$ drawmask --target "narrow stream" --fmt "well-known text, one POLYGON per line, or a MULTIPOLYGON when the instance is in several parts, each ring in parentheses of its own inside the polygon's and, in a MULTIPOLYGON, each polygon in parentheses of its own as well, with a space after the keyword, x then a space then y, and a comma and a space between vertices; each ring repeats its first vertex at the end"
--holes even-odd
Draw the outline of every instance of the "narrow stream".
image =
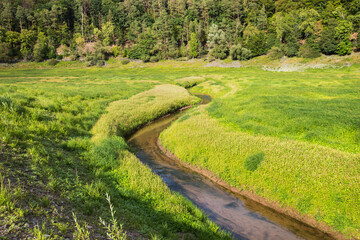
MULTIPOLYGON (((136 155, 142 162, 150 167, 155 173, 161 177, 171 190, 178 192, 189 199, 209 216, 210 219, 226 230, 230 232, 235 239, 241 239, 278 240, 282 239, 286 240, 297 239, 332 239, 327 235, 313 228, 272 210, 251 200, 238 195, 233 194, 201 175, 179 165, 170 158, 163 154, 157 145, 157 141, 161 132, 168 127, 171 123, 182 115, 182 111, 155 121, 136 132, 128 141, 129 145, 133 147, 136 155)), ((207 96, 198 96, 203 98, 203 104, 207 103, 212 99, 207 96)))

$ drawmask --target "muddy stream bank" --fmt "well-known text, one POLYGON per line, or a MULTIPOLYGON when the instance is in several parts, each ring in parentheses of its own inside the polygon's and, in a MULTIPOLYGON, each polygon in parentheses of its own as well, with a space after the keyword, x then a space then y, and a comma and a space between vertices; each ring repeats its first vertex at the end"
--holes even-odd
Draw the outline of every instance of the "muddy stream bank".
MULTIPOLYGON (((190 200, 207 214, 211 220, 218 224, 220 227, 230 232, 235 239, 241 239, 278 240, 282 239, 286 240, 297 239, 333 239, 328 235, 312 227, 271 209, 243 196, 233 193, 210 180, 210 179, 190 169, 183 166, 170 156, 163 152, 157 144, 160 133, 183 114, 183 110, 159 119, 147 125, 135 133, 128 141, 129 145, 134 149, 136 155, 142 162, 150 167, 155 173, 161 177, 171 190, 178 192, 190 200)), ((197 95, 203 99, 202 105, 210 102, 211 98, 205 95, 197 95)))

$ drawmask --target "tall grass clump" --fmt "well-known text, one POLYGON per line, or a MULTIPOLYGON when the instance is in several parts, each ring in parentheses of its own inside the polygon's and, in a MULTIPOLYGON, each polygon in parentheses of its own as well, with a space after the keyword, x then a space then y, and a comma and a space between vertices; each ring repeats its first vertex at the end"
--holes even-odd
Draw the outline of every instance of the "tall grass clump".
POLYGON ((193 77, 188 77, 175 80, 175 84, 181 86, 185 88, 190 88, 201 83, 205 81, 205 79, 204 77, 200 77, 192 76, 193 77))
POLYGON ((245 158, 244 165, 246 169, 250 171, 254 171, 258 168, 260 164, 264 159, 265 154, 261 152, 261 153, 252 154, 245 158))
POLYGON ((92 130, 93 136, 93 141, 97 141, 108 138, 113 135, 122 136, 126 136, 139 127, 157 118, 182 107, 196 103, 198 100, 196 97, 192 96, 184 89, 178 86, 172 85, 159 85, 152 89, 136 95, 128 99, 112 102, 106 110, 108 112, 101 117, 92 130))

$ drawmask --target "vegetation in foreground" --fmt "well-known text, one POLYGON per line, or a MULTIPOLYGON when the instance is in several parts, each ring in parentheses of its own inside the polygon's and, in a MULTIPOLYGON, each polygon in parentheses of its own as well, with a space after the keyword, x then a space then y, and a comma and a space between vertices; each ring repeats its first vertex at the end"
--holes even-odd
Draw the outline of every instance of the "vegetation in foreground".
POLYGON ((360 216, 359 173, 360 167, 359 128, 360 124, 359 85, 360 72, 358 67, 321 70, 309 70, 304 72, 286 73, 257 71, 249 69, 233 70, 207 78, 208 81, 197 86, 191 91, 213 95, 214 98, 210 105, 193 110, 178 120, 162 133, 160 138, 163 145, 182 160, 211 171, 230 184, 239 188, 248 190, 269 200, 278 202, 281 206, 295 208, 300 212, 328 225, 350 238, 359 238, 360 216))
MULTIPOLYGON (((98 69, 45 69, 41 70, 6 70, 1 72, 0 100, 1 122, 1 191, 0 195, 2 235, 9 238, 20 237, 52 238, 59 239, 65 237, 77 239, 102 238, 116 233, 120 238, 189 239, 230 239, 226 235, 189 201, 169 190, 164 183, 137 159, 129 150, 123 137, 110 135, 92 143, 91 129, 113 127, 107 121, 102 124, 95 124, 110 102, 114 102, 104 116, 119 116, 117 105, 119 104, 130 111, 124 114, 138 113, 142 110, 153 115, 132 117, 141 125, 165 112, 198 101, 180 87, 169 85, 158 86, 147 92, 132 96, 149 89, 160 82, 161 76, 156 80, 147 80, 149 72, 141 73, 136 69, 105 71, 98 69), (111 210, 105 198, 106 193, 111 199, 111 210), (148 108, 150 101, 154 108, 148 108)), ((116 119, 117 123, 131 131, 140 125, 128 125, 125 118, 116 119)), ((175 73, 173 79, 178 77, 175 73)))
MULTIPOLYGON (((354 54, 344 58, 322 57, 316 61, 326 69, 313 69, 314 60, 308 61, 300 58, 284 59, 269 62, 267 57, 256 58, 241 64, 260 66, 256 68, 222 68, 232 66, 230 61, 221 62, 218 67, 208 67, 208 62, 198 61, 185 62, 173 61, 146 64, 133 62, 126 65, 111 60, 105 68, 92 67, 87 69, 81 62, 61 62, 54 67, 46 63, 20 63, 9 66, 0 66, 0 130, 1 186, 1 225, 6 226, 5 236, 42 236, 49 235, 53 238, 83 236, 88 235, 100 239, 107 233, 99 220, 100 215, 109 225, 111 213, 104 194, 109 193, 119 228, 121 223, 129 238, 155 237, 166 238, 210 236, 223 237, 214 224, 207 222, 206 217, 185 200, 168 192, 162 183, 129 152, 122 136, 112 136, 102 141, 91 141, 92 133, 98 127, 111 125, 97 123, 111 102, 116 110, 123 103, 125 108, 136 113, 132 99, 144 96, 140 102, 146 104, 150 101, 161 98, 151 97, 148 92, 133 96, 165 83, 187 84, 195 80, 201 84, 192 91, 211 95, 215 98, 209 108, 187 115, 179 121, 190 125, 195 117, 210 123, 210 133, 219 128, 229 132, 219 132, 219 136, 232 136, 239 141, 245 140, 241 136, 275 145, 281 153, 286 147, 286 143, 307 150, 312 147, 315 151, 305 155, 294 149, 294 153, 315 162, 315 165, 303 165, 304 171, 297 175, 297 181, 306 193, 308 186, 302 182, 310 176, 308 170, 318 172, 321 165, 317 164, 317 159, 329 169, 318 178, 324 181, 331 172, 340 179, 346 179, 339 191, 331 187, 322 189, 332 199, 324 199, 330 205, 325 207, 328 214, 321 212, 314 217, 321 221, 325 221, 336 229, 346 234, 356 236, 358 217, 351 214, 358 212, 356 198, 352 198, 352 189, 345 190, 346 183, 358 190, 359 178, 346 178, 359 169, 357 164, 359 151, 353 128, 358 126, 358 94, 359 64, 349 67, 333 68, 334 64, 357 63, 359 55, 354 54), (334 172, 340 155, 350 161, 341 163, 342 173, 334 172), (302 72, 281 72, 292 64, 301 67, 302 72), (278 116, 280 110, 285 111, 284 100, 288 106, 291 114, 278 116), (166 196, 179 206, 172 210, 173 205, 159 197, 166 196), (153 180, 157 189, 141 181, 153 180), (260 70, 265 63, 269 66, 268 71, 260 70), (314 160, 314 154, 325 152, 314 160), (339 212, 333 211, 334 201, 339 212), (135 171, 142 178, 134 178, 135 171), (312 135, 311 130, 316 129, 318 133, 312 135), (167 221, 158 222, 162 218, 167 221), (347 207, 353 201, 353 206, 347 207)), ((242 188, 252 187, 239 182, 240 177, 248 176, 250 182, 267 163, 268 156, 258 144, 247 146, 255 151, 250 153, 240 152, 246 159, 228 160, 232 165, 239 166, 238 172, 221 159, 217 162, 228 166, 221 176, 232 184, 240 184, 242 188)), ((293 196, 286 181, 295 178, 291 174, 294 169, 289 168, 289 173, 280 168, 276 175, 284 181, 283 188, 263 190, 253 189, 255 193, 277 199, 286 206, 296 206, 300 211, 311 215, 316 211, 314 206, 321 205, 316 188, 309 199, 293 196)), ((187 143, 197 142, 188 149, 193 157, 195 149, 199 160, 210 161, 204 157, 209 147, 203 148, 198 134, 187 143)), ((220 138, 214 137, 221 148, 228 144, 221 154, 234 153, 231 147, 234 141, 222 142, 220 138)), ((274 179, 266 179, 263 183, 273 184, 274 179)), ((171 138, 174 148, 178 147, 177 141, 171 138)), ((267 172, 270 178, 275 176, 275 172, 267 172)), ((110 117, 119 115, 108 111, 110 117)), ((134 126, 127 125, 130 132, 134 126)), ((148 118, 137 124, 144 124, 148 118)), ((312 181, 317 181, 315 174, 312 181)), ((293 71, 300 68, 289 68, 293 71)))

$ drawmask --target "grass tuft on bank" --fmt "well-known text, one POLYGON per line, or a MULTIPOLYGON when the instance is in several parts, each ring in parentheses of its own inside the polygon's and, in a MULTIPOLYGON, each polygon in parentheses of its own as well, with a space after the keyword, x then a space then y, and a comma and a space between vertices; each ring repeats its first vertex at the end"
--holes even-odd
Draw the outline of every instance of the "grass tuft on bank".
POLYGON ((175 84, 176 84, 185 88, 190 88, 201 83, 205 81, 205 79, 204 77, 200 77, 192 76, 193 77, 188 77, 175 80, 175 84))
POLYGON ((169 85, 159 85, 152 89, 136 95, 128 99, 112 102, 106 110, 108 112, 101 117, 92 130, 93 136, 93 141, 99 141, 107 138, 113 135, 123 136, 124 137, 141 126, 155 119, 175 110, 185 106, 192 105, 200 100, 192 96, 183 88, 178 86, 167 84, 169 85))

